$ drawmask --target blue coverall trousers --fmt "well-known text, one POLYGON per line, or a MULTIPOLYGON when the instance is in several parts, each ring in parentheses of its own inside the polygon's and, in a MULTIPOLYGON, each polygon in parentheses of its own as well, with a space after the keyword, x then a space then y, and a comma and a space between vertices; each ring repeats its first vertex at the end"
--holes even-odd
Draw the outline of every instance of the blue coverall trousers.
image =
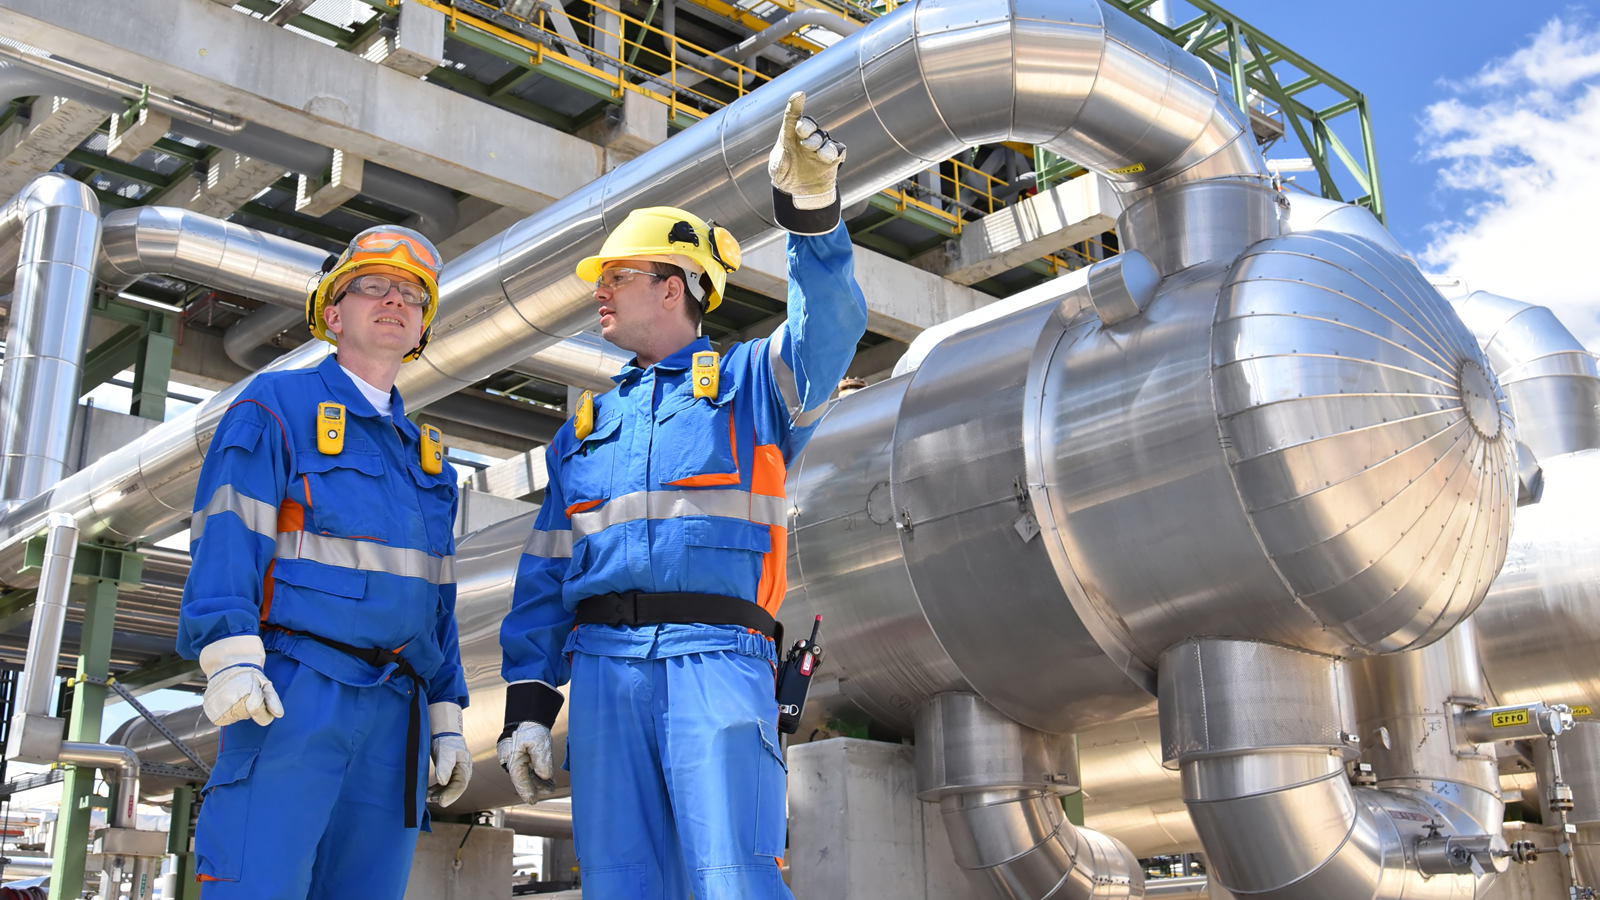
MULTIPOLYGON (((339 683, 279 652, 268 652, 264 668, 283 702, 284 716, 263 727, 248 719, 223 727, 220 752, 205 790, 195 837, 199 874, 210 877, 201 890, 204 900, 402 900, 419 829, 404 827, 405 750, 409 703, 417 703, 416 686, 406 679, 404 694, 387 683, 361 687, 339 683)), ((417 771, 427 775, 429 742, 425 716, 417 771)), ((417 810, 424 810, 424 776, 409 788, 417 792, 417 810)))
POLYGON ((689 900, 790 900, 792 895, 782 881, 777 861, 784 853, 786 832, 786 769, 778 742, 772 666, 767 660, 726 651, 647 659, 572 654, 567 762, 571 774, 575 848, 580 862, 584 900, 689 900))

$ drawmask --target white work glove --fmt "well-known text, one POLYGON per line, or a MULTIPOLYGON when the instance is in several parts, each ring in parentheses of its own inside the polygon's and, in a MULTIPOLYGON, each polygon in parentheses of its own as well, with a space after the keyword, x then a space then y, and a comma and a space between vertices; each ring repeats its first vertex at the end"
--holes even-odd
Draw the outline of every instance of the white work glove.
POLYGON ((515 788, 523 801, 530 804, 535 803, 541 794, 548 794, 554 791, 551 733, 548 727, 536 722, 517 722, 509 733, 497 742, 497 754, 501 765, 510 774, 515 788))
POLYGON ((285 712, 273 685, 264 672, 265 652, 261 639, 255 635, 236 635, 214 641, 203 648, 199 657, 200 665, 208 680, 203 701, 204 712, 213 723, 220 727, 248 718, 265 727, 285 712))
POLYGON ((779 225, 792 232, 803 234, 822 234, 832 230, 839 222, 838 170, 847 153, 843 144, 830 138, 814 119, 803 115, 805 92, 796 92, 789 97, 778 139, 769 157, 768 168, 774 189, 774 211, 779 225))
POLYGON ((467 787, 472 774, 473 760, 464 738, 462 728, 463 713, 460 706, 452 702, 440 702, 428 705, 431 740, 431 756, 434 768, 436 785, 429 788, 429 800, 447 807, 457 800, 467 787))

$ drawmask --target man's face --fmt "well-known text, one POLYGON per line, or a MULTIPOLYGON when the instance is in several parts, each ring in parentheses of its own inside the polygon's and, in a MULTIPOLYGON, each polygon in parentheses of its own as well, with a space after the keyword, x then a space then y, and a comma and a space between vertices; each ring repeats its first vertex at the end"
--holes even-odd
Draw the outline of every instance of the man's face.
POLYGON ((400 274, 386 273, 382 276, 393 282, 386 294, 379 296, 359 290, 354 281, 337 303, 324 307, 324 316, 328 331, 337 336, 339 347, 381 357, 402 357, 421 342, 423 307, 406 302, 397 283, 405 282, 421 287, 421 281, 408 273, 400 274))
POLYGON ((600 315, 601 333, 606 340, 623 349, 637 352, 645 347, 649 336, 671 321, 684 318, 685 314, 680 307, 683 297, 676 303, 668 303, 669 279, 649 274, 653 267, 651 262, 642 260, 617 260, 605 263, 600 285, 595 288, 594 297, 600 315), (621 282, 613 288, 612 282, 621 282), (618 271, 631 269, 637 272, 618 271))

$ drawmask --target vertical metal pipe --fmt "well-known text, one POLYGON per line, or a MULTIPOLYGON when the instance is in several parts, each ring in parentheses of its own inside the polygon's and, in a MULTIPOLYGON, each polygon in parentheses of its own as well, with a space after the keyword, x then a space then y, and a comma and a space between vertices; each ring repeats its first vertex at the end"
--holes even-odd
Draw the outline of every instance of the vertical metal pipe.
POLYGON ((0 377, 0 501, 31 499, 66 475, 72 418, 77 406, 100 236, 99 203, 89 186, 62 175, 46 174, 32 181, 0 211, 0 244, 6 244, 11 232, 21 231, 3 373, 0 377))
POLYGON ((68 595, 78 541, 77 521, 69 514, 57 513, 49 517, 46 543, 24 668, 18 691, 18 715, 48 716, 66 614, 68 595))
POLYGON ((65 741, 61 745, 59 761, 82 766, 118 771, 117 804, 110 812, 111 827, 132 829, 136 827, 136 805, 138 801, 141 775, 141 764, 138 755, 131 749, 122 745, 65 741))

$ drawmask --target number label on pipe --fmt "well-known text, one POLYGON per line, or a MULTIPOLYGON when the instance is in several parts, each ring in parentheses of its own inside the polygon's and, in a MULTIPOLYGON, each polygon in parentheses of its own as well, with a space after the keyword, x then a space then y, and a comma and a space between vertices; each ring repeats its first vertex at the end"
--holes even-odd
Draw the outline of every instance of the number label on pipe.
POLYGON ((1531 721, 1527 710, 1512 710, 1510 711, 1497 712, 1492 715, 1492 727, 1499 728, 1526 725, 1531 721))
POLYGON ((1576 705, 1572 707, 1572 714, 1576 717, 1587 717, 1593 714, 1591 707, 1587 705, 1576 705))

